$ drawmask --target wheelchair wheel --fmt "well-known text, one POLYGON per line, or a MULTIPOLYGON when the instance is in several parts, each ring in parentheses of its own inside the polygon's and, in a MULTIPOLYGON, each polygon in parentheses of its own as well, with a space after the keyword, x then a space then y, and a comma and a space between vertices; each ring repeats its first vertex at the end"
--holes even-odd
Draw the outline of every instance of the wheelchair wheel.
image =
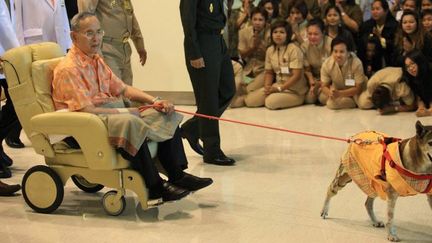
POLYGON ((126 205, 126 201, 124 197, 125 196, 121 196, 120 200, 117 200, 116 197, 118 192, 114 190, 108 192, 103 196, 102 200, 104 209, 106 213, 112 216, 117 216, 121 214, 124 210, 126 205))
POLYGON ((40 165, 31 168, 26 172, 23 178, 22 187, 23 196, 27 204, 35 211, 39 213, 50 213, 54 211, 59 207, 63 200, 64 192, 63 184, 60 178, 56 172, 52 169, 46 166, 40 165))
POLYGON ((79 175, 73 175, 71 178, 75 185, 83 191, 89 193, 94 193, 99 191, 103 189, 104 187, 103 185, 99 184, 94 184, 89 182, 83 177, 79 175))

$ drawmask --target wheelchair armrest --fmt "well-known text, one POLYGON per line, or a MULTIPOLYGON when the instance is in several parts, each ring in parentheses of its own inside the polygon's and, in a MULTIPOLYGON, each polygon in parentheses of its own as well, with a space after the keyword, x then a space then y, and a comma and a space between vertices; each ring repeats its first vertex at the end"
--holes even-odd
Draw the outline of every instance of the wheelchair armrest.
POLYGON ((37 115, 31 118, 30 120, 33 131, 43 134, 50 135, 66 135, 74 137, 78 142, 90 168, 100 169, 107 168, 107 166, 116 161, 116 152, 113 147, 109 144, 107 128, 100 118, 96 115, 90 113, 80 112, 51 112, 37 115))

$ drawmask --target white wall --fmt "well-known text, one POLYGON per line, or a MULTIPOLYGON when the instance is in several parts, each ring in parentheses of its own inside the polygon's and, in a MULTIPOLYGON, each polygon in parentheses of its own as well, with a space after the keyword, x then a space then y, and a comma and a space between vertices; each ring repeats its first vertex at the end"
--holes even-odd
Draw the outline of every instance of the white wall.
POLYGON ((143 68, 139 63, 138 56, 133 46, 132 65, 134 76, 134 86, 141 89, 149 91, 192 91, 192 87, 190 81, 186 68, 184 59, 183 38, 183 32, 180 19, 179 8, 179 0, 132 0, 135 13, 141 28, 143 34, 148 55, 147 62, 143 68))

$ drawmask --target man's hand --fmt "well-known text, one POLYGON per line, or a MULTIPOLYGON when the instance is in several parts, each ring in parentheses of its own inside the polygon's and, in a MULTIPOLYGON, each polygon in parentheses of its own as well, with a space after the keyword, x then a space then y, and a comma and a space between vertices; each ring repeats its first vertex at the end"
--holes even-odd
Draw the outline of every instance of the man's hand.
POLYGON ((161 100, 154 102, 154 109, 157 109, 155 110, 168 114, 172 114, 170 113, 174 112, 174 106, 170 101, 166 100, 161 100))
POLYGON ((200 59, 195 59, 190 61, 192 67, 196 68, 197 69, 203 68, 205 67, 205 63, 203 58, 198 58, 200 59))
POLYGON ((141 51, 138 51, 139 56, 140 58, 140 62, 142 66, 144 66, 146 62, 147 58, 147 51, 145 50, 141 51))
POLYGON ((331 88, 330 91, 330 98, 332 99, 336 99, 340 97, 341 95, 340 96, 340 91, 334 88, 331 88))

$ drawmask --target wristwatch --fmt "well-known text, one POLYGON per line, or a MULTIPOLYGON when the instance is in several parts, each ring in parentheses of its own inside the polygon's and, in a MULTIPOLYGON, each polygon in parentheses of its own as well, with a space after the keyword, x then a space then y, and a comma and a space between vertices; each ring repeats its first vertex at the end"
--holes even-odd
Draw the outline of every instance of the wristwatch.
POLYGON ((342 12, 341 15, 344 16, 347 14, 344 12, 342 12))
POLYGON ((281 86, 277 86, 277 88, 278 92, 282 92, 282 90, 281 86))

